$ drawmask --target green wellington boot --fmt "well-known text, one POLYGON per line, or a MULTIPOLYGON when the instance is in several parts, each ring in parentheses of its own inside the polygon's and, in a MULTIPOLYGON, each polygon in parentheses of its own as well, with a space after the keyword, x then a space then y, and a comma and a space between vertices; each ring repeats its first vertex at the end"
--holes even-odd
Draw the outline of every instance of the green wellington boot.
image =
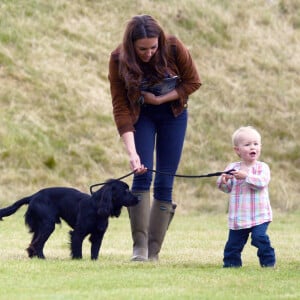
POLYGON ((150 211, 150 191, 140 191, 138 192, 133 192, 133 194, 137 196, 141 201, 135 206, 129 207, 128 209, 131 226, 132 237, 133 241, 133 254, 131 260, 134 261, 148 261, 148 231, 150 211))
POLYGON ((148 240, 148 259, 153 261, 159 259, 158 255, 162 246, 165 235, 168 228, 174 216, 176 207, 177 205, 174 203, 165 202, 165 201, 154 200, 152 206, 150 216, 149 228, 148 235, 149 235, 148 240))

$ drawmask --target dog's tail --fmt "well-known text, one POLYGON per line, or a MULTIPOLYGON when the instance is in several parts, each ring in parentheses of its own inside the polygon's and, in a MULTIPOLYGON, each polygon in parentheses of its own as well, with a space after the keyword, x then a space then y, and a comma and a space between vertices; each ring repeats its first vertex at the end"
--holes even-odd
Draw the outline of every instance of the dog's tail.
POLYGON ((15 213, 20 207, 26 204, 29 204, 31 197, 26 197, 19 200, 13 204, 5 208, 0 209, 0 220, 2 220, 2 217, 6 217, 11 215, 15 213))

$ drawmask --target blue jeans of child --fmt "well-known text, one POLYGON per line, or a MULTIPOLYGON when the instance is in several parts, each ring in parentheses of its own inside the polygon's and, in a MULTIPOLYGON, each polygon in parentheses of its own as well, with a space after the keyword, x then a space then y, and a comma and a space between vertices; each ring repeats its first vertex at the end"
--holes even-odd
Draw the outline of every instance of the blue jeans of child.
POLYGON ((250 232, 251 234, 251 244, 257 248, 257 255, 259 259, 260 265, 263 267, 271 267, 275 265, 275 252, 271 245, 268 235, 266 233, 269 223, 267 222, 250 228, 237 230, 229 230, 228 240, 225 246, 223 262, 224 262, 224 267, 242 267, 241 253, 248 239, 250 232))
MULTIPOLYGON (((155 161, 156 163, 156 171, 172 174, 176 173, 181 156, 186 131, 188 115, 187 110, 184 110, 178 117, 174 117, 171 108, 170 103, 166 103, 158 106, 152 105, 146 105, 142 106, 140 116, 138 121, 135 125, 135 131, 134 135, 137 152, 139 154, 142 164, 149 169, 153 169, 154 159, 154 149, 156 153, 155 161)), ((155 173, 154 186, 153 185, 154 198, 158 200, 172 202, 172 196, 174 177, 172 176, 155 173)), ((138 191, 149 190, 152 182, 153 173, 149 171, 141 175, 135 175, 133 180, 132 191, 138 191)))

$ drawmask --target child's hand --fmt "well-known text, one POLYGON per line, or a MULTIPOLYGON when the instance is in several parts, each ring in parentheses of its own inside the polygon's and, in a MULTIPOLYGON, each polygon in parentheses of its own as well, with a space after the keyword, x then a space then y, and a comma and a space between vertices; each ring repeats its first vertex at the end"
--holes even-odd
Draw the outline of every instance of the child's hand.
POLYGON ((235 170, 237 171, 233 171, 232 173, 235 178, 239 180, 244 179, 248 176, 248 173, 246 171, 242 170, 235 170))
POLYGON ((221 179, 222 183, 225 184, 229 181, 228 180, 233 178, 234 176, 230 174, 225 174, 225 173, 220 176, 222 176, 221 179))

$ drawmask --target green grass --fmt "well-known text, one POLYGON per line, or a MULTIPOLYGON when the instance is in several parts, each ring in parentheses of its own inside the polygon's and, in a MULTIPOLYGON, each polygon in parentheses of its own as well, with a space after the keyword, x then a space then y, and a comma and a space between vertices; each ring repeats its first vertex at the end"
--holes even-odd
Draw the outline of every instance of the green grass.
POLYGON ((243 267, 239 269, 222 269, 222 254, 227 235, 227 215, 210 213, 188 215, 177 214, 167 234, 159 262, 155 263, 151 262, 143 263, 130 262, 131 248, 130 228, 126 210, 119 219, 111 219, 109 228, 104 238, 99 260, 94 262, 89 259, 89 241, 84 242, 84 258, 80 261, 74 261, 69 258, 68 239, 68 225, 58 226, 46 245, 45 250, 46 260, 28 259, 25 249, 31 237, 23 223, 23 208, 17 213, 1 222, 0 238, 1 242, 0 257, 0 299, 166 299, 299 299, 300 295, 299 281, 300 263, 299 257, 300 237, 300 213, 288 214, 275 212, 274 222, 269 227, 269 236, 276 251, 277 259, 276 269, 264 269, 259 266, 255 248, 248 243, 243 252, 243 267))

